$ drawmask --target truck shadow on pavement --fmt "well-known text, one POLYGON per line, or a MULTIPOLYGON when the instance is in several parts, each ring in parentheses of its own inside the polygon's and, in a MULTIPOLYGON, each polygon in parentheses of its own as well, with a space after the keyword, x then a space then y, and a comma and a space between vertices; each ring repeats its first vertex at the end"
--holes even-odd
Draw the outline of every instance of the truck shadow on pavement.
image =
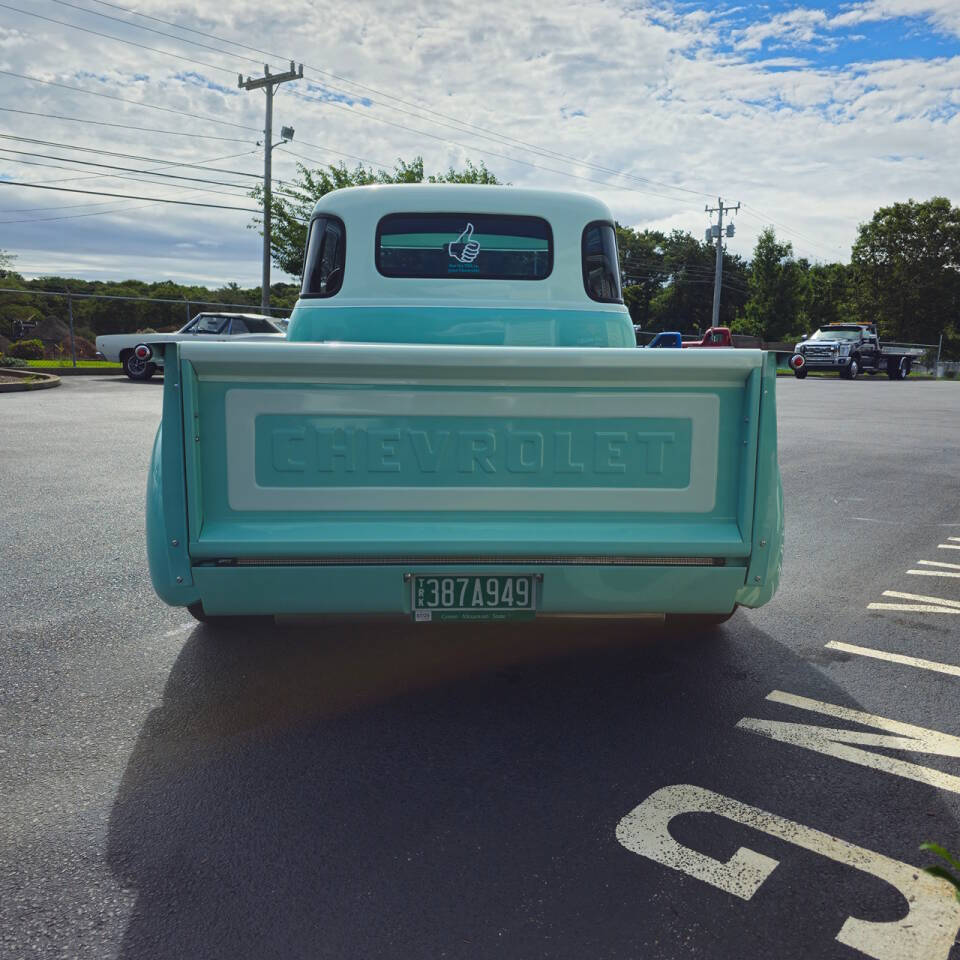
MULTIPOLYGON (((108 857, 113 874, 139 894, 119 955, 124 958, 332 958, 670 956, 848 957, 833 937, 848 915, 888 921, 903 915, 907 905, 887 884, 729 821, 693 814, 673 831, 679 840, 724 860, 743 844, 783 862, 749 903, 626 851, 613 836, 617 821, 656 789, 676 782, 697 784, 912 863, 933 822, 890 824, 898 810, 931 811, 946 821, 936 790, 735 729, 740 718, 778 716, 763 699, 774 688, 855 707, 819 670, 756 629, 743 614, 713 636, 669 636, 650 624, 615 621, 539 621, 534 625, 421 626, 365 622, 241 629, 221 637, 202 625, 192 632, 169 676, 162 702, 147 718, 126 769, 110 818, 108 857)), ((823 722, 788 711, 782 719, 823 722)))

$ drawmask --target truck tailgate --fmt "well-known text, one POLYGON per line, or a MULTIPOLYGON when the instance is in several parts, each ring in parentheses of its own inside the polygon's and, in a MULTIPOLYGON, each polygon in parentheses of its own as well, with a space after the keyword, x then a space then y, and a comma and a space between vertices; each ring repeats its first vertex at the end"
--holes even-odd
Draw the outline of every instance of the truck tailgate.
POLYGON ((542 563, 635 562, 745 565, 751 552, 763 354, 754 350, 655 351, 610 349, 417 346, 388 344, 180 343, 169 389, 180 390, 190 564, 440 562, 465 560, 542 563))

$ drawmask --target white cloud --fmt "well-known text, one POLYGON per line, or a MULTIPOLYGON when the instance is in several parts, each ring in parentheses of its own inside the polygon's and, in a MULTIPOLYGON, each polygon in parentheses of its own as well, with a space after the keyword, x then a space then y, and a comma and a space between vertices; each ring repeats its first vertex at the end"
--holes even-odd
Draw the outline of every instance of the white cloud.
POLYGON ((905 17, 923 19, 942 32, 960 36, 960 4, 955 0, 865 0, 853 4, 850 8, 832 18, 829 25, 833 28, 845 27, 862 23, 875 22, 905 17))
POLYGON ((829 20, 823 10, 798 7, 774 16, 764 22, 752 24, 740 32, 736 45, 737 49, 744 50, 759 49, 770 41, 778 41, 778 45, 787 45, 791 46, 821 44, 831 42, 825 35, 823 29, 829 20))
MULTIPOLYGON (((940 193, 960 201, 960 173, 954 160, 958 130, 960 49, 946 45, 944 57, 817 66, 816 49, 839 29, 823 11, 803 8, 775 15, 731 35, 733 11, 661 1, 624 7, 610 0, 562 0, 532 11, 504 0, 453 8, 448 3, 357 0, 334 7, 310 0, 237 0, 229 5, 202 0, 180 6, 165 0, 139 0, 139 11, 277 52, 271 67, 285 70, 284 59, 304 60, 310 83, 355 102, 302 98, 307 82, 280 87, 273 123, 297 128, 292 151, 324 163, 349 154, 385 164, 423 154, 429 172, 480 160, 511 183, 587 190, 604 196, 621 223, 682 227, 701 237, 709 198, 739 199, 810 238, 793 237, 798 251, 813 258, 846 257, 858 224, 883 203, 940 193), (804 45, 801 54, 756 58, 755 50, 804 45), (353 79, 406 102, 320 74, 316 68, 353 79), (479 125, 513 140, 485 139, 479 125), (614 178, 604 170, 623 170, 640 179, 614 178)), ((186 168, 175 172, 222 181, 217 185, 170 181, 154 185, 107 178, 108 170, 69 171, 26 165, 57 161, 0 152, 0 176, 33 182, 95 177, 56 185, 245 206, 252 204, 234 184, 253 184, 263 165, 255 144, 263 123, 263 95, 236 90, 236 73, 260 73, 263 55, 236 46, 228 56, 35 0, 35 11, 194 59, 192 64, 12 13, 0 41, 0 68, 136 101, 130 104, 0 75, 0 102, 26 110, 166 130, 168 134, 6 114, 5 134, 92 147, 146 160, 86 154, 89 160, 141 169, 175 161, 198 163, 217 157, 215 174, 186 168), (135 102, 161 105, 174 113, 146 109, 135 102), (25 42, 5 46, 2 37, 14 35, 25 42), (183 132, 226 139, 192 139, 183 132)), ((10 213, 20 208, 100 202, 101 198, 0 186, 0 221, 37 218, 32 223, 2 224, 3 247, 21 252, 20 266, 42 272, 106 274, 257 284, 260 241, 245 213, 117 201, 132 212, 80 218, 90 210, 36 212, 10 213)), ((748 254, 763 223, 744 215, 731 249, 748 254)), ((3 148, 53 156, 84 156, 65 149, 0 139, 3 148)), ((274 152, 275 176, 291 177, 296 160, 287 150, 274 152)), ((222 41, 184 32, 183 37, 226 50, 222 41)), ((839 16, 866 15, 880 0, 851 8, 839 16)), ((168 33, 178 31, 151 21, 138 21, 168 33)))

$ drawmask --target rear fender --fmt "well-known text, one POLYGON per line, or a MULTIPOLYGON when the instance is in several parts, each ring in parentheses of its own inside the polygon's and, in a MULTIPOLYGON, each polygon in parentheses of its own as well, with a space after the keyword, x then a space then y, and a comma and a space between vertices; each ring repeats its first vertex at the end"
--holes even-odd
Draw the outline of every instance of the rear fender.
POLYGON ((751 556, 745 585, 737 592, 737 603, 752 608, 761 606, 770 600, 778 588, 782 567, 784 532, 784 516, 783 497, 777 450, 777 422, 775 392, 776 378, 776 359, 774 353, 766 353, 761 381, 757 448, 758 452, 751 556))
POLYGON ((188 551, 184 455, 184 439, 180 371, 176 346, 170 343, 170 365, 163 389, 163 418, 155 439, 148 476, 146 503, 146 534, 148 563, 152 582, 157 594, 168 604, 184 606, 199 600, 199 593, 194 585, 188 551))

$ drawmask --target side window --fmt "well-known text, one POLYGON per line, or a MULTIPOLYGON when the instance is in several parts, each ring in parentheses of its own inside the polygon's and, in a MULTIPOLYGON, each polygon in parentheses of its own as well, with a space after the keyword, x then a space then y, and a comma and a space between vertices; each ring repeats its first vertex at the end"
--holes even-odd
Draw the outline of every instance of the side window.
POLYGON ((622 303, 617 248, 614 228, 612 224, 603 222, 595 222, 587 225, 582 234, 582 264, 584 285, 588 296, 597 301, 622 303))
POLYGON ((318 217, 311 222, 304 262, 304 273, 301 293, 301 297, 332 297, 342 288, 345 259, 345 229, 342 221, 333 217, 318 217))
POLYGON ((237 317, 232 319, 230 333, 232 335, 250 333, 249 329, 244 319, 237 317))

